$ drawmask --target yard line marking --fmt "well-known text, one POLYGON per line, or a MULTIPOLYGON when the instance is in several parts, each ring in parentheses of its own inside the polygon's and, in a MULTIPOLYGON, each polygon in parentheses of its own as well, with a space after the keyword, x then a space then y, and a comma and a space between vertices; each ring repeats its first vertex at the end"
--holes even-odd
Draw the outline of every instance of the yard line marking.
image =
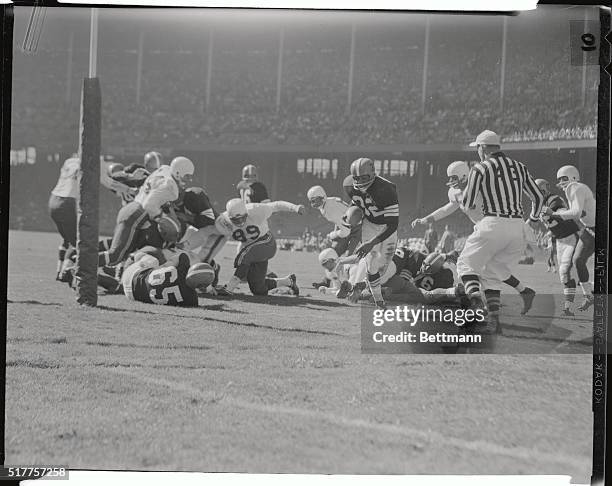
POLYGON ((218 402, 247 410, 276 415, 281 414, 297 416, 318 420, 323 420, 335 425, 365 429, 385 433, 395 434, 429 442, 435 442, 474 452, 485 455, 490 454, 500 455, 522 460, 537 460, 550 463, 571 466, 576 469, 589 469, 592 464, 591 458, 570 456, 563 454, 553 454, 530 448, 518 446, 508 447, 482 440, 468 440, 445 435, 432 431, 425 431, 406 426, 372 422, 362 419, 350 418, 332 413, 286 406, 256 403, 226 396, 219 397, 219 393, 205 392, 189 385, 159 378, 146 377, 139 374, 118 368, 96 368, 96 371, 107 371, 117 374, 131 377, 150 384, 167 387, 173 390, 199 396, 205 401, 218 402))

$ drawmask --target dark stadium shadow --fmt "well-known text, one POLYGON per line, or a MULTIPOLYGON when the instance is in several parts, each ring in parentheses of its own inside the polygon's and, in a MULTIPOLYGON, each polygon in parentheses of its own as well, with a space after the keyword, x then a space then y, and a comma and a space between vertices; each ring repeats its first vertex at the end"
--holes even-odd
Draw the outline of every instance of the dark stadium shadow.
POLYGON ((15 301, 10 299, 7 299, 7 303, 18 304, 40 305, 45 306, 63 306, 63 304, 61 303, 53 303, 49 302, 49 303, 32 300, 15 301))
MULTIPOLYGON (((340 307, 347 307, 347 304, 340 302, 331 302, 326 300, 316 299, 309 296, 299 296, 301 297, 276 295, 268 296, 257 296, 245 294, 235 294, 231 297, 227 297, 217 296, 216 299, 221 299, 229 301, 233 300, 237 301, 281 306, 298 307, 306 307, 314 305, 325 307, 331 307, 335 308, 340 307)), ((318 311, 322 309, 314 309, 318 311)))
MULTIPOLYGON (((280 327, 250 322, 241 322, 215 318, 206 315, 182 314, 177 314, 165 312, 156 312, 145 310, 120 308, 116 308, 107 306, 97 306, 98 309, 114 312, 144 314, 148 315, 176 317, 183 319, 195 319, 201 321, 206 321, 243 327, 257 328, 277 331, 278 332, 288 332, 323 335, 340 336, 347 337, 347 335, 335 332, 292 327, 280 327)), ((158 309, 162 307, 170 310, 173 307, 167 306, 159 306, 150 304, 158 309)), ((194 310, 202 309, 202 307, 196 308, 184 308, 194 310)))

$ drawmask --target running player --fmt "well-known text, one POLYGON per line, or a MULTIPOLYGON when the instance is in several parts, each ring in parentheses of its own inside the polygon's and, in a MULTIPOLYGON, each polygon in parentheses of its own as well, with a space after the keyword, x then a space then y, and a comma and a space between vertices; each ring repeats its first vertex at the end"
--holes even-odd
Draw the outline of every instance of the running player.
MULTIPOLYGON (((462 207, 461 203, 463 198, 463 192, 467 185, 470 169, 468 164, 463 161, 454 161, 447 168, 448 181, 446 185, 449 187, 448 192, 448 198, 449 202, 423 218, 417 218, 412 223, 413 228, 419 224, 426 224, 443 219, 460 209, 475 225, 483 219, 482 204, 482 199, 480 195, 476 195, 476 200, 473 208, 462 207)), ((535 292, 532 288, 524 286, 513 274, 500 276, 503 282, 516 290, 523 300, 523 308, 520 314, 525 314, 530 310, 535 296, 535 292)))
POLYGON ((264 184, 258 180, 257 168, 254 165, 250 164, 243 167, 242 172, 242 179, 236 186, 239 192, 241 198, 245 204, 250 203, 266 203, 271 201, 267 190, 264 184))
POLYGON ((587 266, 588 259, 594 254, 595 244, 595 211, 596 205, 595 198, 590 188, 580 181, 580 174, 576 167, 569 165, 560 168, 557 173, 558 186, 564 190, 570 208, 553 210, 549 207, 545 208, 544 214, 553 220, 558 222, 570 220, 579 220, 583 227, 578 231, 578 241, 573 256, 573 263, 576 268, 581 288, 585 299, 577 309, 581 311, 587 310, 594 303, 593 289, 589 279, 589 272, 587 266))
MULTIPOLYGON (((397 244, 397 231, 399 219, 399 207, 396 185, 376 174, 374 162, 368 158, 360 158, 352 162, 350 169, 351 174, 345 179, 343 184, 346 192, 354 206, 358 206, 363 211, 364 217, 362 225, 362 244, 356 248, 355 253, 358 257, 366 259, 367 275, 367 282, 375 303, 379 307, 385 307, 381 289, 381 277, 386 271, 388 266, 392 260, 397 244)), ((345 288, 350 287, 345 284, 345 288)))
POLYGON ((246 204, 239 198, 229 200, 226 206, 226 211, 217 218, 216 225, 218 232, 240 243, 238 253, 234 261, 234 273, 227 284, 216 289, 219 295, 232 295, 242 280, 246 279, 253 295, 267 295, 268 291, 280 286, 290 287, 295 296, 299 295, 299 289, 296 282, 296 276, 292 274, 282 278, 267 278, 268 261, 275 255, 277 248, 276 242, 268 226, 268 220, 273 213, 284 211, 295 212, 301 215, 305 212, 304 206, 282 201, 278 201, 266 203, 252 203, 246 204))

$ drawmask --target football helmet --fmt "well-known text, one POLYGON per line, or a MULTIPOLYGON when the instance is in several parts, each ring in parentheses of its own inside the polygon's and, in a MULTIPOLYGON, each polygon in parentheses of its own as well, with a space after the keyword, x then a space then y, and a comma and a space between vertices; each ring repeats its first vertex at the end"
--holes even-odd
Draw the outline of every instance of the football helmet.
POLYGON ((567 165, 560 168, 557 172, 557 186, 564 190, 571 182, 579 182, 580 178, 579 172, 577 168, 571 165, 567 165))
POLYGON ((313 208, 319 208, 324 206, 327 196, 325 190, 320 186, 314 186, 309 189, 307 193, 307 197, 310 203, 313 208))
POLYGON ((345 222, 347 226, 352 228, 360 225, 362 222, 364 214, 362 209, 358 206, 350 206, 342 218, 344 222, 345 222))
POLYGON ((321 265, 325 265, 326 264, 333 260, 334 261, 338 259, 338 255, 336 251, 332 248, 328 248, 326 249, 325 249, 319 253, 318 259, 321 265))
POLYGON ((467 182, 470 169, 467 163, 463 161, 454 161, 447 167, 447 171, 448 181, 446 185, 450 187, 457 187, 466 184, 467 182))
POLYGON ((358 190, 364 191, 372 185, 376 177, 376 174, 374 162, 368 158, 359 158, 352 162, 350 169, 351 176, 353 177, 353 187, 358 190))
POLYGON ((439 272, 442 268, 445 261, 445 257, 441 253, 434 252, 426 256, 423 262, 420 269, 420 273, 428 275, 434 275, 439 272))
POLYGON ((240 227, 244 225, 248 216, 247 208, 244 202, 239 198, 235 198, 228 201, 226 205, 226 209, 228 217, 232 223, 236 226, 240 227))
POLYGON ((114 174, 123 170, 124 170, 124 168, 123 164, 119 163, 109 163, 106 168, 108 176, 112 178, 114 174))
POLYGON ((242 170, 242 179, 246 181, 253 181, 257 180, 258 176, 257 173, 257 169, 254 165, 250 164, 245 166, 244 166, 242 170))
POLYGON ((194 171, 194 164, 190 159, 180 156, 173 159, 170 165, 171 173, 174 178, 182 189, 192 182, 194 171))
POLYGON ((147 171, 152 172, 159 168, 159 167, 163 165, 163 159, 162 155, 158 152, 154 151, 150 151, 144 155, 144 166, 147 171))
POLYGON ((550 193, 550 184, 547 180, 540 178, 539 178, 534 181, 541 191, 543 195, 546 195, 550 193))

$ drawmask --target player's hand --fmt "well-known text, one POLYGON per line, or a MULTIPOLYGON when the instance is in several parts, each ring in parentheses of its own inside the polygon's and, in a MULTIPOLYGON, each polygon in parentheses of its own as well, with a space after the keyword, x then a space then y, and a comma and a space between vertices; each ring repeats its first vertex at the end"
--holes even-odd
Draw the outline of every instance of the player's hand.
POLYGON ((303 205, 298 205, 297 211, 296 212, 301 215, 305 214, 305 206, 303 205))
POLYGON ((542 209, 542 214, 548 216, 552 215, 553 214, 553 210, 549 207, 545 206, 542 209))
POLYGON ((411 226, 413 228, 415 228, 417 225, 424 224, 424 219, 420 218, 416 218, 416 219, 412 221, 411 226))
POLYGON ((368 254, 369 254, 375 245, 371 242, 365 242, 356 248, 355 253, 359 258, 363 258, 368 254))

